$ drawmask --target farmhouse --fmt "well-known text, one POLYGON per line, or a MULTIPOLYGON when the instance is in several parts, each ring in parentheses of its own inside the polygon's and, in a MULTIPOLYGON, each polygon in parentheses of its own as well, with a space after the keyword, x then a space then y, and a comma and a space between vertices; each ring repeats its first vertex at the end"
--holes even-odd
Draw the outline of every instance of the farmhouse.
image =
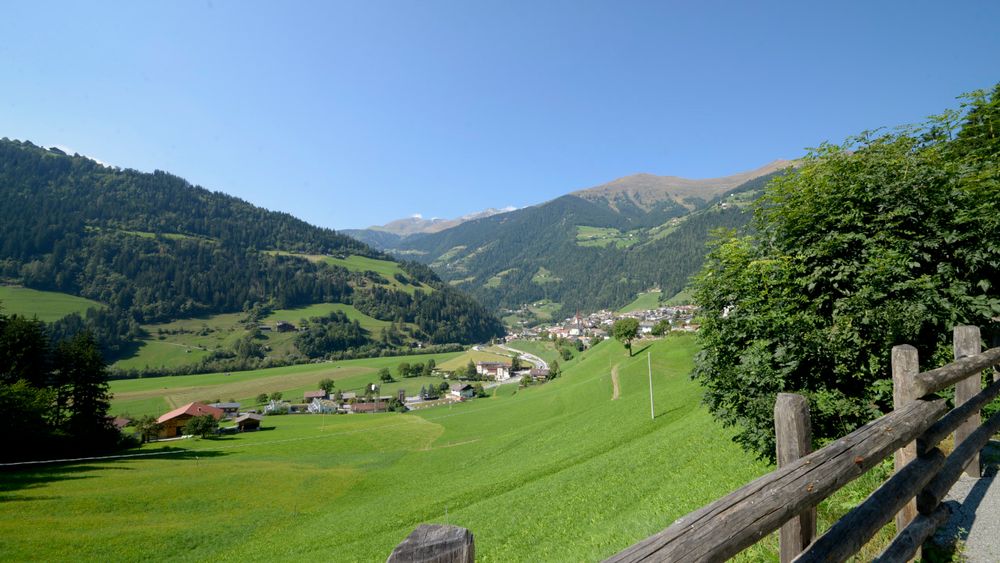
POLYGON ((264 417, 260 415, 251 413, 247 413, 236 418, 235 421, 240 432, 258 430, 264 417))
POLYGON ((465 399, 472 398, 474 393, 474 389, 472 385, 459 383, 450 385, 450 395, 451 395, 460 399, 465 399))
POLYGON ((531 369, 529 374, 532 379, 536 381, 548 379, 551 371, 547 368, 535 368, 531 369))
POLYGON ((510 372, 511 364, 500 362, 478 362, 476 366, 477 375, 478 374, 496 381, 507 381, 510 377, 510 372))
POLYGON ((328 393, 323 390, 317 390, 313 391, 308 391, 304 393, 304 402, 309 403, 316 399, 324 400, 328 398, 328 393))
POLYGON ((211 415, 217 420, 221 419, 224 414, 223 410, 197 402, 193 402, 166 413, 156 420, 161 426, 161 430, 158 438, 165 438, 182 436, 184 428, 189 420, 197 416, 211 415))

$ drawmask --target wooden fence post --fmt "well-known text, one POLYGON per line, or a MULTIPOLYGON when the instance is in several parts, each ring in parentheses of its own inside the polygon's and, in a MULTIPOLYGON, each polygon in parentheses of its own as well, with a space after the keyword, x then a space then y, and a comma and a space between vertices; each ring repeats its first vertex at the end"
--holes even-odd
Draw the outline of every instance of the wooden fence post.
POLYGON ((474 563, 475 559, 474 540, 473 534, 467 529, 455 526, 431 524, 423 524, 418 527, 396 547, 387 559, 387 563, 474 563))
MULTIPOLYGON (((776 455, 779 469, 811 453, 811 426, 808 401, 802 395, 787 393, 779 393, 774 408, 774 416, 776 435, 776 455)), ((814 507, 806 510, 783 525, 779 531, 780 547, 780 563, 790 563, 811 543, 816 533, 816 509, 814 507)))
MULTIPOLYGON (((981 338, 979 326, 956 326, 953 333, 954 337, 953 346, 955 359, 981 354, 981 338)), ((955 384, 955 407, 959 406, 977 395, 982 389, 981 373, 978 372, 955 384)), ((955 446, 957 447, 974 432, 982 424, 981 415, 977 411, 955 431, 955 446)), ((981 477, 980 460, 978 452, 971 459, 965 470, 965 475, 976 478, 981 477)))
MULTIPOLYGON (((891 357, 891 362, 893 381, 893 395, 894 409, 898 409, 918 399, 915 395, 914 383, 919 371, 919 364, 918 351, 911 345, 900 345, 892 348, 891 357)), ((916 442, 911 442, 894 453, 894 470, 898 472, 917 457, 916 442)), ((916 499, 910 501, 895 515, 896 530, 904 530, 917 515, 916 499)), ((914 558, 920 558, 919 549, 914 558)))

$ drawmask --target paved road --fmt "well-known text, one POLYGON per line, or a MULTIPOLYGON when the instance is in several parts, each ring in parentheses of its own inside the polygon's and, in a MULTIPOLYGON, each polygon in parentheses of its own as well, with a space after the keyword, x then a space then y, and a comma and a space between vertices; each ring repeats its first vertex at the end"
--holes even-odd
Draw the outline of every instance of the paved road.
POLYGON ((500 345, 499 347, 512 353, 519 354, 521 358, 535 365, 537 368, 548 369, 548 364, 540 358, 530 353, 512 348, 506 345, 500 345))
POLYGON ((953 514, 948 523, 935 533, 934 542, 940 545, 952 545, 957 540, 965 545, 959 548, 963 560, 972 563, 993 563, 1000 562, 1000 481, 997 477, 1000 455, 1000 440, 994 439, 984 450, 982 454, 983 459, 992 461, 984 464, 983 478, 975 479, 963 476, 953 487, 944 501, 951 503, 953 514))

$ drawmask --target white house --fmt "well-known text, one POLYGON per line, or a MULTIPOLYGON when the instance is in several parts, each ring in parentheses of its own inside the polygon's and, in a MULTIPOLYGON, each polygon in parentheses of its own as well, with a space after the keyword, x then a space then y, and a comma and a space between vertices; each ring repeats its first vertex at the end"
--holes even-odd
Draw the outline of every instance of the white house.
POLYGON ((510 370, 511 366, 512 365, 501 362, 478 362, 476 366, 477 375, 478 374, 496 381, 505 381, 511 378, 510 370))

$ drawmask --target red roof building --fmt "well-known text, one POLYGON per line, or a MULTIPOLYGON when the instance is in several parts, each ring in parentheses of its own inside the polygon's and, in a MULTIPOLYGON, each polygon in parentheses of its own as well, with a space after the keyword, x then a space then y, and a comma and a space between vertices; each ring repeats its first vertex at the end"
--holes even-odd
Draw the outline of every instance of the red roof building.
POLYGON ((157 421, 161 426, 160 438, 164 438, 182 436, 184 427, 191 418, 198 416, 211 415, 217 420, 221 419, 224 415, 224 410, 197 402, 193 402, 173 410, 159 417, 157 421))

